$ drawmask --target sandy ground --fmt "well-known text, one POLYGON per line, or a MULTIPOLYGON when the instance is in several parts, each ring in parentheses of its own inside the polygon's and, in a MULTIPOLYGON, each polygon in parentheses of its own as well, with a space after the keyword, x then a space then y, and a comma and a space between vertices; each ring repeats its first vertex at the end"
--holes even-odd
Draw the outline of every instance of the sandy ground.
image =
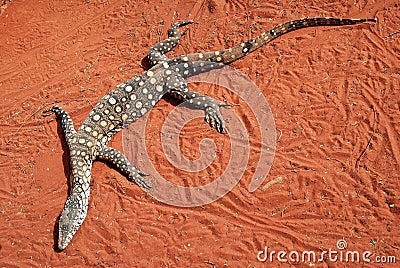
MULTIPOLYGON (((269 251, 309 251, 338 250, 336 243, 343 238, 348 243, 345 251, 372 252, 371 260, 393 256, 400 262, 399 216, 400 120, 400 34, 396 34, 400 24, 400 6, 397 0, 353 1, 251 1, 244 3, 238 0, 174 1, 2 1, 0 20, 0 236, 0 267, 58 267, 62 266, 139 267, 275 267, 304 266, 327 267, 396 267, 387 263, 347 263, 326 259, 322 262, 280 262, 276 259, 259 262, 257 253, 267 247, 269 251), (277 150, 272 168, 261 188, 269 181, 281 178, 280 182, 263 191, 259 189, 250 194, 247 189, 259 156, 258 142, 251 142, 251 157, 244 176, 231 192, 212 204, 191 208, 174 207, 157 201, 106 164, 96 162, 93 168, 90 206, 87 218, 67 249, 61 253, 55 250, 57 221, 68 194, 68 154, 58 122, 41 116, 41 111, 56 102, 65 107, 78 127, 98 100, 116 85, 144 71, 143 61, 151 45, 164 38, 172 22, 189 19, 197 21, 170 56, 226 48, 246 40, 279 23, 307 16, 378 17, 378 23, 344 27, 304 29, 288 34, 232 65, 249 76, 262 91, 272 110, 276 126, 277 150)), ((199 156, 199 143, 203 137, 215 137, 218 166, 224 167, 230 156, 223 148, 227 137, 218 135, 200 120, 185 128, 181 147, 184 154, 194 159, 199 156)), ((161 123, 157 123, 176 103, 162 99, 148 116, 154 123, 147 127, 148 151, 155 159, 163 159, 159 136, 161 123)), ((181 172, 165 161, 157 161, 158 171, 178 184, 186 184, 180 177, 181 172)), ((197 90, 220 100, 236 103, 237 99, 227 91, 219 89, 208 92, 208 87, 199 85, 197 90)), ((257 140, 257 126, 239 105, 232 108, 245 119, 250 134, 257 140)), ((197 184, 212 181, 217 174, 203 173, 190 175, 197 184)), ((122 133, 109 142, 112 147, 122 150, 122 133)))

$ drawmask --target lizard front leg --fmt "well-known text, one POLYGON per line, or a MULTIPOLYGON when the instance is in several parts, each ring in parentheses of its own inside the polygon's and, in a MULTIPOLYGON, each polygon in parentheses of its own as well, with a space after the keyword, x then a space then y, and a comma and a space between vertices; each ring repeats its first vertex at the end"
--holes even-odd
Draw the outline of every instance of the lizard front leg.
POLYGON ((188 29, 186 29, 181 32, 179 28, 187 25, 193 23, 193 21, 189 20, 190 21, 177 22, 172 25, 168 32, 168 38, 158 43, 151 47, 148 55, 148 59, 149 59, 152 66, 153 66, 160 62, 168 60, 168 59, 164 54, 168 52, 174 48, 178 43, 181 37, 188 29))
MULTIPOLYGON (((165 86, 170 94, 176 98, 182 101, 186 101, 185 104, 188 108, 195 109, 199 109, 204 110, 205 114, 205 121, 210 124, 211 127, 216 129, 218 132, 222 133, 226 132, 224 120, 220 112, 219 107, 230 106, 227 104, 223 104, 212 98, 201 94, 196 92, 189 91, 187 83, 181 75, 175 71, 167 70, 168 74, 166 81, 165 86)), ((192 63, 183 63, 175 66, 176 70, 182 70, 182 66, 186 70, 190 69, 192 63)))
POLYGON ((121 173, 127 176, 129 180, 133 181, 143 188, 150 189, 151 187, 142 176, 147 176, 147 174, 140 171, 130 164, 129 160, 119 151, 110 147, 104 146, 97 150, 97 156, 98 158, 109 162, 115 166, 121 173))
POLYGON ((54 113, 57 119, 58 117, 61 121, 61 126, 63 130, 66 141, 70 148, 73 140, 76 134, 75 128, 74 127, 73 122, 68 113, 58 105, 54 105, 53 107, 44 111, 43 112, 43 116, 47 116, 54 113))
POLYGON ((211 127, 216 129, 220 133, 226 133, 225 122, 222 116, 219 107, 226 107, 231 105, 219 102, 211 97, 205 96, 199 93, 191 91, 186 91, 174 90, 170 92, 175 98, 180 100, 185 101, 185 106, 192 109, 199 109, 204 110, 205 114, 205 121, 210 124, 211 127))

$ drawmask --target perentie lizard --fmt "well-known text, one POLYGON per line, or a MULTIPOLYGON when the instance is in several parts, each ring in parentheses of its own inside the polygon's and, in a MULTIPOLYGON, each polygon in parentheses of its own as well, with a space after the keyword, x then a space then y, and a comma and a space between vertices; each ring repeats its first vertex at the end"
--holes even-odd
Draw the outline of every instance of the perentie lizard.
POLYGON ((366 22, 376 22, 376 18, 362 19, 318 18, 304 18, 283 23, 248 41, 224 50, 184 55, 169 59, 164 54, 174 48, 187 29, 180 31, 180 27, 193 23, 193 21, 187 21, 174 23, 168 32, 168 38, 150 48, 148 57, 152 67, 144 73, 119 85, 101 99, 89 114, 79 129, 75 131, 72 120, 66 111, 56 105, 45 111, 45 116, 53 113, 61 120, 61 124, 70 152, 70 158, 72 189, 59 220, 59 229, 58 248, 61 250, 65 249, 84 220, 87 214, 90 191, 91 170, 93 161, 97 159, 102 159, 115 165, 123 174, 143 188, 149 190, 150 186, 143 178, 146 174, 133 167, 122 153, 106 145, 111 138, 126 125, 134 122, 148 111, 167 93, 183 101, 188 101, 190 108, 205 110, 205 120, 220 133, 225 132, 225 124, 218 107, 227 106, 210 97, 189 90, 184 78, 215 68, 219 68, 243 57, 285 33, 302 28, 317 26, 336 26, 349 25, 366 22), (204 65, 205 61, 212 62, 212 64, 204 65))

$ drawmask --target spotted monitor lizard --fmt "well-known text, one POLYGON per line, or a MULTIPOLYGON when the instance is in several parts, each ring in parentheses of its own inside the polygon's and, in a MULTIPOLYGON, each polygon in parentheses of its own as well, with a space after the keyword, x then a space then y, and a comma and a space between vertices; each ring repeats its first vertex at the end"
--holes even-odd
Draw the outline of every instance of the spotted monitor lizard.
POLYGON ((376 22, 376 18, 362 19, 318 18, 305 18, 284 23, 262 33, 258 36, 245 42, 227 49, 201 53, 188 54, 169 59, 164 55, 176 46, 188 27, 181 31, 181 27, 191 24, 194 21, 186 21, 174 23, 168 32, 168 38, 151 47, 148 57, 152 67, 142 74, 119 85, 101 99, 89 114, 80 128, 76 131, 72 121, 67 112, 57 105, 45 111, 45 115, 55 114, 60 121, 70 153, 71 182, 72 182, 71 192, 59 219, 59 227, 58 248, 61 250, 65 249, 84 220, 87 214, 90 191, 91 168, 94 160, 99 159, 112 163, 118 170, 144 189, 150 189, 149 185, 144 178, 147 174, 135 168, 122 153, 106 145, 111 138, 125 126, 134 122, 146 113, 166 94, 170 94, 182 101, 187 101, 190 108, 205 110, 205 120, 220 133, 225 132, 225 124, 220 112, 219 107, 228 105, 207 96, 189 90, 185 79, 196 74, 215 68, 220 68, 245 56, 278 37, 288 32, 303 28, 317 26, 336 26, 349 25, 367 22, 376 22), (208 61, 212 64, 203 64, 208 61))

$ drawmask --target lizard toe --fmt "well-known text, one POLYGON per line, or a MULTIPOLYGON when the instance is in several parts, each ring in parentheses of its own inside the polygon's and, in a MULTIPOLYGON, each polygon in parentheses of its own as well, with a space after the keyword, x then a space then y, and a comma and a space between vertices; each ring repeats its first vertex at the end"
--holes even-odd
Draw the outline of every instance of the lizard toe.
POLYGON ((141 187, 145 189, 150 189, 151 187, 149 183, 141 176, 143 175, 135 174, 137 175, 130 178, 130 180, 134 182, 141 187))

